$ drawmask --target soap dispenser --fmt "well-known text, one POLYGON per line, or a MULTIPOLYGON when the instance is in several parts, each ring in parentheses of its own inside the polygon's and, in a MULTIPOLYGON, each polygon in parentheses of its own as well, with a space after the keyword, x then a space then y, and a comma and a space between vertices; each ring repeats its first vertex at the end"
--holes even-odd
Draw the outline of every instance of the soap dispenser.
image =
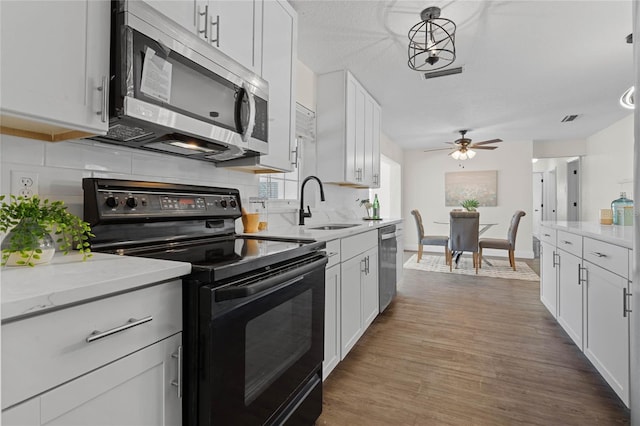
POLYGON ((624 225, 624 207, 628 207, 633 206, 633 201, 626 198, 626 192, 620 192, 620 198, 615 200, 611 203, 611 207, 613 215, 613 225, 624 225))

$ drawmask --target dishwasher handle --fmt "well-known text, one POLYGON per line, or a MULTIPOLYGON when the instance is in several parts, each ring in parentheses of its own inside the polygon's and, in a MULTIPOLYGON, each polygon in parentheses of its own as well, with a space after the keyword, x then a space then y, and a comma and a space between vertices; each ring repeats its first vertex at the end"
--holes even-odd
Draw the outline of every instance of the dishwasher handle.
POLYGON ((380 237, 381 240, 395 239, 397 236, 396 232, 394 232, 392 233, 382 234, 380 237))

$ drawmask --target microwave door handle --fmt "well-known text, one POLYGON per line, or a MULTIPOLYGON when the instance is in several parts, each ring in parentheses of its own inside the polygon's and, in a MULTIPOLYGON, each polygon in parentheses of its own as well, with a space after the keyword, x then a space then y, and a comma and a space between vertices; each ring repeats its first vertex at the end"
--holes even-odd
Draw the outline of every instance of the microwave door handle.
POLYGON ((255 124, 255 117, 256 113, 255 108, 255 100, 254 95, 250 92, 249 88, 246 83, 243 83, 244 94, 246 95, 249 103, 249 114, 248 121, 246 125, 242 134, 242 138, 243 142, 247 142, 252 135, 255 124))

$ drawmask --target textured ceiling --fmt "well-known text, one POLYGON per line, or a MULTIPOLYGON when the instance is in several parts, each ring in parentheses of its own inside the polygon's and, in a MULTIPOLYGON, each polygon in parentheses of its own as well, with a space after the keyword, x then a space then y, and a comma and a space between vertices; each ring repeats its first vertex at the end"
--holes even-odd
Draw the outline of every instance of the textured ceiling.
POLYGON ((632 32, 631 1, 426 1, 346 1, 292 0, 291 4, 298 12, 299 24, 298 58, 317 74, 349 68, 382 106, 382 131, 405 149, 442 148, 444 142, 456 139, 458 129, 471 129, 467 136, 476 141, 499 138, 505 141, 582 139, 589 136, 631 113, 619 106, 619 97, 633 82, 632 45, 626 43, 625 37, 632 32), (420 21, 420 12, 428 6, 439 6, 442 10, 441 17, 453 20, 457 26, 456 39, 457 59, 451 67, 463 66, 464 73, 426 80, 407 66, 408 29, 420 21), (560 123, 563 116, 580 114, 574 122, 560 123))

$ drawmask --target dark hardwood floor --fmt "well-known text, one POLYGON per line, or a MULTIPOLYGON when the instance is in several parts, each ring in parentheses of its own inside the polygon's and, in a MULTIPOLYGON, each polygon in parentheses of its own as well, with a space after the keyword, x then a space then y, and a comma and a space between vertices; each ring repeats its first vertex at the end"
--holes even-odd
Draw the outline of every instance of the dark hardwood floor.
MULTIPOLYGON (((594 425, 629 424, 629 411, 539 301, 539 283, 535 282, 433 273, 404 269, 404 282, 398 287, 398 296, 386 311, 378 317, 346 358, 337 367, 325 382, 323 413, 317 421, 318 425, 594 425)), ((530 261, 532 268, 537 269, 536 261, 530 261)))

